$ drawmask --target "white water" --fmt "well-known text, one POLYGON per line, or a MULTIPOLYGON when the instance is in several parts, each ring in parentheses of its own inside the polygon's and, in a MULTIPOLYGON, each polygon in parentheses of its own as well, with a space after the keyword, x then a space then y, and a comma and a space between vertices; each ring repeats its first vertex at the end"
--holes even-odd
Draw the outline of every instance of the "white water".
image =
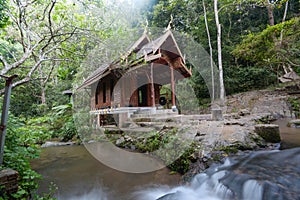
MULTIPOLYGON (((204 173, 199 174, 195 176, 193 180, 189 186, 182 186, 171 188, 164 186, 159 186, 147 189, 147 190, 136 192, 137 196, 137 199, 142 200, 155 200, 160 198, 167 194, 172 194, 172 193, 176 194, 176 200, 222 200, 221 196, 226 195, 227 191, 228 191, 226 187, 220 184, 218 180, 225 175, 225 171, 219 171, 214 174, 210 177, 204 173)), ((166 199, 173 199, 172 197, 166 199)))
POLYGON ((246 200, 262 199, 263 189, 261 185, 255 180, 249 180, 245 182, 243 188, 243 199, 246 200))
POLYGON ((169 193, 176 193, 176 200, 178 199, 187 200, 217 200, 221 199, 216 196, 216 195, 209 191, 201 191, 201 193, 198 192, 198 191, 188 187, 187 187, 182 186, 178 187, 171 189, 168 190, 160 188, 149 189, 145 191, 140 193, 137 199, 142 200, 155 200, 169 193))
MULTIPOLYGON (((229 159, 223 165, 218 168, 215 168, 213 173, 210 177, 207 173, 201 173, 195 176, 189 186, 182 186, 171 188, 164 186, 159 186, 135 193, 138 194, 136 199, 141 200, 155 200, 161 198, 164 200, 225 200, 234 198, 233 192, 220 182, 219 180, 223 178, 228 172, 224 170, 218 170, 221 168, 230 165, 229 159), (164 196, 168 194, 172 196, 164 196)), ((243 185, 243 200, 261 200, 263 191, 261 185, 255 180, 247 180, 243 185)))
MULTIPOLYGON (((91 191, 84 194, 83 195, 73 196, 70 197, 65 199, 66 200, 109 200, 109 198, 108 198, 106 193, 100 188, 96 188, 95 186, 95 188, 91 190, 91 191)), ((60 199, 59 197, 58 199, 60 199)))

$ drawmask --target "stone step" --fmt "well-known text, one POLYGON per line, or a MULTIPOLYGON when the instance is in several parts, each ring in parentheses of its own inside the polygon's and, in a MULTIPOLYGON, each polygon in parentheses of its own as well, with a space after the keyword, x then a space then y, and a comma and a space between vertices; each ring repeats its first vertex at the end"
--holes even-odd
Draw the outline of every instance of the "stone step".
POLYGON ((204 114, 200 115, 183 115, 183 117, 185 120, 196 121, 207 120, 211 120, 212 116, 211 118, 211 114, 204 114))
POLYGON ((141 127, 147 127, 154 128, 156 130, 160 130, 167 125, 166 124, 165 122, 136 122, 137 125, 141 127))
POLYGON ((152 115, 140 117, 131 117, 131 120, 135 122, 181 122, 186 123, 193 122, 197 122, 205 120, 211 120, 211 116, 210 114, 206 115, 184 115, 175 114, 171 115, 152 115))
POLYGON ((153 127, 135 127, 133 128, 121 128, 121 129, 125 134, 136 138, 145 136, 149 135, 149 133, 158 131, 153 127))
POLYGON ((148 133, 152 131, 153 131, 157 130, 153 127, 145 127, 137 126, 135 123, 135 126, 127 127, 121 127, 123 128, 115 127, 105 127, 104 129, 108 131, 109 131, 114 134, 119 133, 117 134, 125 133, 123 132, 130 134, 128 133, 136 135, 148 133))
POLYGON ((175 113, 179 114, 178 113, 178 111, 175 112, 171 109, 158 109, 152 108, 148 107, 150 108, 144 108, 138 109, 132 113, 137 114, 156 114, 154 113, 159 114, 175 113))
POLYGON ((140 117, 136 117, 130 119, 134 122, 176 122, 181 121, 181 115, 162 115, 158 116, 154 116, 140 117))
POLYGON ((156 112, 155 114, 148 113, 138 114, 133 114, 129 117, 134 118, 149 118, 147 117, 151 118, 154 117, 169 116, 178 115, 178 112, 168 112, 164 113, 160 112, 156 112))

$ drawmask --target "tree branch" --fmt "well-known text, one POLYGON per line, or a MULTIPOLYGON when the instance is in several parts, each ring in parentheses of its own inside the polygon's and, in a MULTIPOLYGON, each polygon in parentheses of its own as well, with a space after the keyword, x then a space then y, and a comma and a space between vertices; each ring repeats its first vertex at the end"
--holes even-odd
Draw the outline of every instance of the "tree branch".
MULTIPOLYGON (((5 58, 1 55, 0 56, 0 60, 3 65, 5 69, 8 68, 8 64, 5 58)), ((3 75, 3 74, 2 73, 2 75, 3 75)))
POLYGON ((44 85, 47 83, 53 72, 55 65, 52 65, 52 66, 49 73, 48 74, 45 80, 43 81, 44 85))
POLYGON ((52 0, 52 3, 49 10, 48 14, 48 18, 49 26, 50 34, 53 35, 52 25, 51 14, 54 7, 56 3, 56 1, 54 0, 52 0))
POLYGON ((8 48, 4 45, 0 44, 2 47, 3 48, 10 54, 10 57, 11 55, 16 63, 17 60, 14 54, 11 52, 9 48, 8 48))
MULTIPOLYGON (((9 71, 13 69, 18 67, 26 61, 30 56, 32 52, 32 50, 30 50, 26 49, 26 52, 25 52, 20 60, 10 65, 7 63, 6 62, 6 66, 5 68, 1 70, 0 74, 3 75, 4 75, 9 71)), ((5 58, 2 58, 1 60, 2 64, 4 61, 3 59, 5 58)))

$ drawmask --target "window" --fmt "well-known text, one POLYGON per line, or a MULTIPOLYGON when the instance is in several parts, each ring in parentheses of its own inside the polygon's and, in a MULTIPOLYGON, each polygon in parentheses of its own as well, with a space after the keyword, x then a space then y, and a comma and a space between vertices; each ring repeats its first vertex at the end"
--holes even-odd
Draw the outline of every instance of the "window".
POLYGON ((138 93, 139 97, 138 95, 139 105, 142 105, 143 103, 143 96, 141 88, 140 90, 139 88, 138 93))
POLYGON ((106 103, 106 84, 104 81, 103 86, 103 103, 106 103))
POLYGON ((95 96, 95 104, 98 105, 99 101, 99 96, 100 88, 100 84, 98 84, 96 89, 95 96))
POLYGON ((112 78, 110 81, 110 93, 111 101, 113 101, 113 93, 114 85, 114 81, 112 78))

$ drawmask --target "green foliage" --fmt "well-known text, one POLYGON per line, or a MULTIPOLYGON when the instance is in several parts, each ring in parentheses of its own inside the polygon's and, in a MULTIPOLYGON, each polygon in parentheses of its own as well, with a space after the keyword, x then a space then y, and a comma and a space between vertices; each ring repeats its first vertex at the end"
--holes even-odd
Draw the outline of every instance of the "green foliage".
POLYGON ((44 116, 42 117, 32 118, 25 121, 24 122, 24 126, 21 127, 17 129, 20 139, 24 142, 23 146, 27 146, 31 144, 43 144, 46 140, 50 139, 53 133, 52 134, 51 127, 51 118, 48 116, 44 116))
POLYGON ((53 123, 53 133, 52 137, 59 137, 63 140, 61 141, 68 141, 74 138, 77 134, 77 131, 74 122, 72 110, 72 104, 70 103, 68 104, 62 105, 52 108, 53 112, 52 116, 53 118, 52 125, 53 123))
POLYGON ((188 149, 186 149, 182 155, 174 162, 168 166, 172 171, 174 171, 178 172, 182 174, 186 173, 189 169, 190 165, 192 162, 191 154, 195 153, 196 146, 194 142, 193 142, 188 149))
POLYGON ((168 142, 166 136, 165 136, 159 132, 154 132, 149 134, 152 136, 148 137, 145 141, 139 141, 136 143, 136 147, 139 151, 144 152, 152 152, 158 149, 164 144, 168 142))
POLYGON ((0 28, 2 28, 6 26, 9 18, 8 17, 5 12, 5 10, 7 7, 7 1, 5 0, 0 0, 0 28))
POLYGON ((43 195, 39 195, 35 194, 33 198, 35 200, 56 200, 56 198, 53 198, 53 197, 55 193, 58 189, 58 188, 55 184, 51 182, 49 187, 49 191, 46 193, 41 194, 43 195))
POLYGON ((30 160, 39 156, 39 151, 37 145, 32 143, 27 137, 31 137, 30 133, 27 134, 25 138, 18 130, 24 126, 24 123, 13 116, 10 116, 9 121, 6 138, 4 153, 4 159, 3 168, 10 168, 15 170, 19 172, 19 188, 17 193, 13 194, 11 198, 18 199, 24 199, 31 196, 31 192, 37 189, 38 185, 36 180, 42 177, 30 168, 30 160))
POLYGON ((225 147, 221 147, 219 150, 223 151, 228 154, 236 154, 237 153, 239 149, 235 146, 223 146, 225 147))
POLYGON ((254 67, 249 66, 245 68, 229 67, 225 69, 224 70, 224 76, 226 92, 227 94, 231 94, 235 93, 248 91, 256 89, 262 89, 277 83, 277 77, 275 73, 269 69, 268 68, 254 67))
POLYGON ((299 56, 300 52, 299 50, 300 44, 299 40, 300 36, 300 18, 296 17, 287 21, 273 26, 269 26, 261 32, 256 34, 250 34, 231 52, 242 62, 246 62, 254 64, 258 66, 268 67, 276 71, 284 66, 298 67, 300 62, 299 56), (282 40, 280 37, 282 32, 282 40))
POLYGON ((289 96, 288 101, 290 104, 290 106, 296 117, 296 118, 300 118, 300 98, 298 97, 290 97, 289 96))
POLYGON ((155 152, 157 150, 161 148, 165 149, 164 150, 163 154, 165 154, 163 158, 167 163, 177 155, 180 157, 170 164, 167 166, 173 171, 175 171, 180 173, 183 174, 187 172, 192 161, 191 155, 195 152, 196 146, 194 142, 186 149, 185 150, 181 149, 181 148, 186 145, 180 146, 177 145, 182 145, 182 142, 176 134, 178 130, 174 128, 166 132, 165 131, 157 132, 153 133, 151 136, 146 139, 142 141, 137 141, 139 142, 135 143, 137 149, 142 152, 154 152, 154 154, 155 155, 159 157, 162 156, 160 151, 155 152))
POLYGON ((51 200, 55 200, 52 197, 56 189, 57 188, 53 185, 50 186, 50 191, 42 195, 35 194, 38 187, 37 181, 41 179, 41 175, 31 169, 30 160, 34 159, 39 157, 40 147, 37 143, 42 143, 47 139, 51 137, 51 131, 47 130, 50 126, 48 124, 50 119, 47 117, 43 117, 32 119, 27 121, 17 118, 12 115, 10 115, 9 119, 4 152, 4 160, 3 164, 0 169, 3 168, 10 168, 15 170, 19 172, 18 190, 16 193, 9 195, 3 194, 3 196, 0 195, 0 200, 2 196, 5 199, 28 199, 51 200))

